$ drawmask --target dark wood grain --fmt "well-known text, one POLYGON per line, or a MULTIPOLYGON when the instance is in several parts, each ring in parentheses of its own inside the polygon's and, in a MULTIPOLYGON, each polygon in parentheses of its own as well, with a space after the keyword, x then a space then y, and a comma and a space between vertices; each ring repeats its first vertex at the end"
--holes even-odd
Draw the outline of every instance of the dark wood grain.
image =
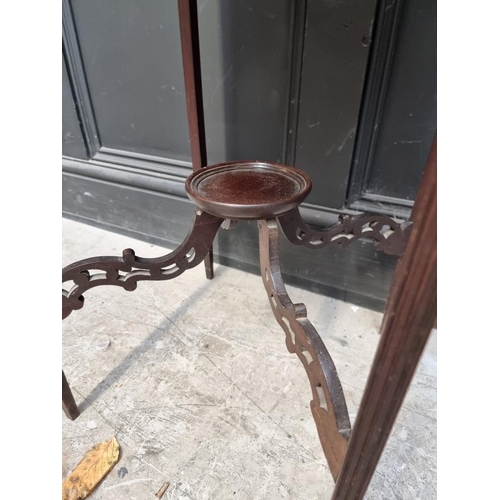
MULTIPOLYGON (((67 318, 71 312, 83 308, 85 301, 84 293, 93 288, 100 286, 118 286, 127 291, 134 291, 139 281, 161 281, 173 279, 202 262, 211 248, 213 240, 223 220, 197 209, 195 219, 191 230, 182 244, 178 248, 166 255, 154 258, 137 257, 131 248, 123 250, 122 256, 105 256, 89 258, 75 262, 65 267, 62 272, 63 289, 62 294, 62 319, 67 318)), ((79 412, 70 388, 63 371, 62 382, 62 407, 67 417, 73 420, 78 417, 79 412)))
POLYGON ((284 234, 291 243, 313 249, 319 249, 331 246, 337 246, 341 248, 346 248, 359 239, 370 239, 374 241, 375 248, 390 255, 403 255, 411 232, 412 223, 408 221, 400 223, 384 215, 374 214, 363 214, 356 216, 341 214, 337 222, 329 226, 321 228, 313 228, 303 220, 298 207, 282 216, 278 220, 284 234))
POLYGON ((279 253, 279 231, 276 219, 259 220, 260 263, 262 278, 275 318, 285 333, 285 340, 288 351, 297 355, 302 363, 310 383, 312 394, 310 406, 323 450, 333 477, 337 478, 344 459, 351 430, 350 421, 343 391, 334 363, 326 347, 317 331, 308 319, 306 306, 302 303, 293 303, 287 292, 281 272, 279 253))
POLYGON ((65 414, 69 419, 74 420, 81 414, 77 406, 70 388, 63 370, 62 375, 62 408, 65 414))
MULTIPOLYGON (((345 473, 351 426, 342 387, 333 361, 320 336, 308 319, 306 305, 292 302, 285 288, 281 271, 279 249, 279 222, 292 242, 316 249, 315 240, 326 246, 334 245, 349 246, 352 240, 365 237, 374 239, 380 250, 396 254, 402 253, 410 223, 401 224, 384 216, 370 215, 356 217, 344 216, 337 223, 322 230, 315 230, 303 221, 297 208, 311 190, 311 180, 300 170, 280 164, 247 161, 225 163, 201 169, 191 174, 186 181, 186 191, 198 207, 192 230, 178 248, 165 256, 154 258, 137 257, 132 249, 124 250, 122 256, 105 256, 81 260, 63 268, 62 319, 84 306, 84 293, 97 286, 112 285, 131 291, 135 290, 139 281, 171 280, 203 261, 224 219, 228 221, 225 228, 231 228, 236 220, 258 219, 261 274, 275 317, 284 331, 288 350, 298 356, 306 371, 312 391, 311 410, 325 456, 334 479, 345 473)), ((360 410, 360 423, 372 411, 376 425, 388 424, 387 435, 406 391, 424 345, 417 342, 405 342, 406 327, 417 333, 416 340, 428 338, 415 328, 428 319, 424 314, 422 319, 419 299, 426 306, 427 280, 432 278, 432 256, 425 245, 435 243, 431 233, 433 227, 428 214, 420 215, 416 212, 422 240, 411 236, 414 247, 404 261, 409 270, 403 266, 391 295, 392 301, 384 325, 385 331, 371 381, 375 388, 365 391, 364 408, 360 410), (387 393, 392 397, 396 411, 391 413, 393 405, 383 410, 387 393), (424 241, 423 261, 418 249, 424 241), (417 272, 413 266, 421 264, 425 267, 417 272), (413 281, 406 291, 408 275, 413 281), (385 419, 378 423, 379 413, 385 419)), ((63 408, 69 418, 77 418, 78 410, 63 373, 63 408)), ((366 431, 376 441, 373 447, 374 465, 378 458, 379 428, 371 429, 369 421, 359 433, 366 431)), ((436 318, 434 310, 428 330, 436 318)), ((424 186, 430 183, 428 173, 424 186)), ((428 200, 421 198, 424 207, 428 200)))
POLYGON ((241 161, 239 162, 230 162, 214 165, 190 175, 186 181, 186 191, 189 197, 199 208, 218 217, 229 219, 266 219, 281 215, 297 207, 307 196, 311 189, 311 182, 308 176, 300 170, 284 165, 276 163, 252 161, 241 161))
POLYGON ((351 436, 345 459, 331 500, 361 500, 368 487, 402 404, 437 316, 437 189, 436 185, 437 155, 437 140, 435 137, 412 214, 413 227, 406 253, 397 264, 382 326, 382 334, 351 436))
POLYGON ((132 249, 125 249, 121 256, 107 256, 93 257, 75 262, 65 267, 62 271, 62 281, 64 287, 62 291, 62 319, 67 318, 72 311, 81 309, 85 303, 83 293, 98 286, 118 286, 127 291, 134 291, 139 281, 152 281, 169 280, 175 278, 187 270, 193 268, 204 260, 223 220, 197 209, 195 219, 191 230, 181 245, 173 251, 163 256, 154 258, 137 257, 132 249))
POLYGON ((185 85, 188 122, 193 169, 198 170, 207 165, 206 143, 203 105, 201 72, 198 27, 197 4, 196 0, 178 0, 182 58, 185 85))
MULTIPOLYGON (((207 157, 202 86, 201 63, 199 39, 197 0, 178 0, 178 5, 183 66, 189 131, 193 170, 196 171, 207 166, 207 157)), ((207 279, 212 279, 214 275, 213 266, 213 251, 211 247, 204 261, 206 275, 207 279)))

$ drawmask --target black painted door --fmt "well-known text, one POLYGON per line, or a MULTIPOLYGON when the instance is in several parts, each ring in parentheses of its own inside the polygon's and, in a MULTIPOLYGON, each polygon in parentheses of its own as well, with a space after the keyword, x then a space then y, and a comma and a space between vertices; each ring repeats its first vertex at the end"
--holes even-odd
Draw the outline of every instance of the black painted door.
MULTIPOLYGON (((285 162, 307 171, 313 182, 313 190, 303 210, 305 219, 318 224, 332 223, 340 211, 374 211, 404 218, 409 215, 436 125, 436 4, 429 0, 272 0, 198 0, 208 158, 210 163, 246 159, 285 162)), ((185 197, 183 183, 191 168, 176 0, 63 0, 63 215, 168 246, 182 240, 192 220, 193 206, 185 197)), ((375 252, 369 242, 360 242, 348 250, 312 251, 282 243, 284 272, 289 282, 379 309, 384 305, 395 259, 375 252)), ((234 231, 221 232, 214 249, 219 262, 258 272, 256 224, 241 222, 234 231)))

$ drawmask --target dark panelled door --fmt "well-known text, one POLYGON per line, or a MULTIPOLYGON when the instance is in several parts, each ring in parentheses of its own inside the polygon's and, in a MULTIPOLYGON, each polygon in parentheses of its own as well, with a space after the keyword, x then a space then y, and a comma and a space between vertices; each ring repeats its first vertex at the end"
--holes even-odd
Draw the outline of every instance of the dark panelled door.
MULTIPOLYGON (((303 211, 305 219, 318 224, 332 223, 340 211, 367 210, 405 217, 409 214, 436 125, 435 3, 428 0, 355 0, 344 2, 329 0, 198 0, 208 158, 210 163, 243 159, 256 159, 288 163, 304 170, 313 180, 313 190, 303 211)), ((63 215, 170 247, 184 237, 193 216, 193 205, 185 198, 183 182, 191 169, 177 9, 175 0, 63 0, 63 215)), ((332 250, 308 252, 283 243, 283 268, 289 282, 379 309, 386 299, 395 259, 374 251, 371 244, 360 241, 348 251, 332 250)), ((219 262, 258 272, 256 224, 240 222, 235 230, 221 232, 214 248, 219 262)))

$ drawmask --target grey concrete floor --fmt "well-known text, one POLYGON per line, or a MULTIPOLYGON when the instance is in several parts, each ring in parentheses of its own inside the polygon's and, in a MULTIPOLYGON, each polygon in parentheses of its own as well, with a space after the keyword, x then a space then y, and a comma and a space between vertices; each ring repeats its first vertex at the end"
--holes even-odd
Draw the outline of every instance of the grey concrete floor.
MULTIPOLYGON (((310 388, 300 360, 286 351, 283 332, 274 321, 260 277, 216 264, 216 278, 207 282, 202 265, 168 282, 141 282, 133 293, 109 286, 87 291, 85 309, 73 313, 63 324, 63 366, 83 414, 75 421, 62 419, 62 477, 66 476, 90 447, 116 434, 121 447, 121 460, 90 497, 105 500, 123 499, 152 500, 164 482, 171 483, 163 500, 286 499, 300 500, 329 499, 334 487, 309 410, 310 388)), ((436 498, 436 334, 433 334, 365 499, 431 500, 436 498)), ((293 301, 307 304, 310 319, 318 329, 338 368, 352 422, 356 415, 379 335, 381 314, 290 286, 288 291, 293 301)), ((150 257, 165 254, 165 249, 68 220, 63 220, 63 265, 89 256, 121 254, 122 248, 133 247, 137 255, 150 257)))

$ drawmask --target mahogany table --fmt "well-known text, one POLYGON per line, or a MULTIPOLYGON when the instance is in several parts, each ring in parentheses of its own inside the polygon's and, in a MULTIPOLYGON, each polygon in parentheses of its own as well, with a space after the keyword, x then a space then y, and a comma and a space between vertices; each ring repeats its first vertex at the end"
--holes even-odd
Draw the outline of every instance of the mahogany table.
MULTIPOLYGON (((299 356, 310 382, 312 397, 310 405, 320 441, 334 479, 338 479, 342 466, 350 466, 346 458, 351 448, 351 426, 342 387, 333 361, 320 336, 308 319, 306 306, 301 303, 293 303, 287 293, 281 273, 279 257, 279 227, 291 243, 315 249, 333 246, 346 248, 359 238, 371 238, 377 250, 402 257, 414 228, 411 221, 400 223, 384 215, 366 214, 355 216, 342 215, 334 225, 321 229, 312 228, 302 219, 298 207, 311 191, 311 182, 306 174, 292 167, 273 163, 253 162, 232 162, 200 169, 189 176, 186 182, 187 194, 197 207, 192 228, 182 244, 173 252, 158 258, 137 257, 132 249, 125 249, 121 256, 94 257, 73 263, 63 270, 62 314, 64 319, 73 311, 81 309, 84 304, 84 293, 94 287, 106 285, 118 286, 127 291, 134 291, 140 281, 160 281, 173 279, 205 260, 220 226, 233 227, 238 220, 256 220, 259 227, 261 275, 274 315, 284 332, 287 350, 299 356)), ((398 320, 393 317, 386 318, 382 342, 382 358, 388 354, 392 361, 388 369, 393 371, 379 381, 384 386, 371 389, 381 397, 380 407, 371 409, 375 419, 395 411, 394 419, 400 406, 394 406, 394 397, 384 399, 382 392, 389 395, 390 382, 397 375, 403 375, 406 382, 398 388, 404 396, 420 355, 403 358, 412 340, 409 336, 405 346, 404 335, 411 332, 398 329, 395 335, 401 352, 391 354, 384 345, 390 327, 388 322, 398 320), (405 365, 410 359, 413 364, 411 373, 405 365)), ((63 410, 70 419, 75 419, 79 412, 63 372, 63 410)), ((376 373, 370 376, 368 387, 377 380, 387 359, 380 359, 376 373)), ((393 291, 392 300, 408 299, 393 291)), ((432 327, 431 322, 427 332, 420 333, 421 339, 426 339, 432 327)), ((420 268, 420 281, 430 272, 420 268)), ((406 309, 414 312, 416 304, 406 303, 406 309)), ((424 312, 425 319, 432 318, 432 310, 424 312)), ((375 435, 381 433, 382 427, 371 429, 375 435)), ((363 416, 364 406, 369 403, 361 404, 359 419, 363 416)), ((410 314, 409 320, 417 321, 419 317, 410 314)), ((362 498, 354 496, 338 496, 334 498, 362 498)), ((432 259, 425 264, 432 271, 432 259)), ((423 295, 420 300, 428 300, 423 295)))
MULTIPOLYGON (((97 257, 76 262, 63 269, 62 313, 64 318, 84 305, 83 293, 96 286, 113 285, 128 291, 134 291, 141 280, 170 280, 204 261, 207 278, 213 278, 212 243, 220 227, 230 229, 240 220, 255 219, 259 228, 261 274, 274 316, 284 331, 287 350, 300 358, 310 382, 312 398, 310 407, 330 470, 336 482, 332 500, 362 500, 403 401, 436 318, 437 259, 436 186, 436 137, 432 147, 410 221, 401 223, 383 215, 369 214, 340 216, 337 223, 322 229, 312 228, 302 218, 298 209, 311 189, 311 182, 305 173, 288 166, 256 161, 228 163, 207 167, 196 0, 178 0, 181 40, 190 140, 194 173, 186 180, 186 192, 197 207, 192 228, 183 243, 173 252, 158 258, 137 257, 132 249, 123 250, 122 256, 97 257), (320 336, 308 319, 306 305, 293 303, 287 293, 281 274, 279 259, 279 227, 291 243, 313 249, 335 246, 346 248, 358 238, 371 238, 377 250, 401 257, 396 268, 385 312, 380 341, 352 431, 341 384, 333 362, 320 336)), ((72 420, 78 417, 79 411, 63 371, 62 378, 62 404, 65 414, 72 420)))

